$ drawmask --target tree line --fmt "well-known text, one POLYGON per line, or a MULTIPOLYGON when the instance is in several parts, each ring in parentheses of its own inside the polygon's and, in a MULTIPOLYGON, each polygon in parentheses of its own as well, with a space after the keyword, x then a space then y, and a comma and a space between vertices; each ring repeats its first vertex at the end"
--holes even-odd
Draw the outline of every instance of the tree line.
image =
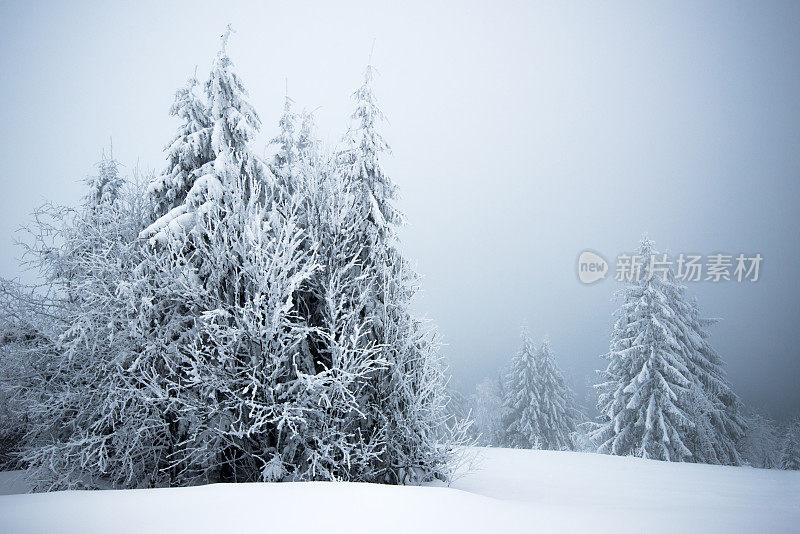
MULTIPOLYGON (((662 460, 800 468, 800 423, 782 432, 763 414, 747 414, 725 377, 723 362, 707 341, 710 324, 671 273, 644 277, 624 287, 598 394, 599 419, 588 422, 559 369, 549 340, 537 344, 525 329, 520 349, 503 372, 480 383, 470 400, 448 392, 448 373, 434 328, 411 311, 420 280, 399 250, 397 231, 404 218, 395 206, 397 190, 381 164, 389 148, 379 131, 383 118, 372 89, 374 69, 367 65, 363 84, 355 91, 351 126, 335 148, 319 142, 312 113, 294 111, 294 102, 286 96, 269 160, 251 148, 262 123, 227 53, 228 31, 204 81, 192 76, 176 93, 170 112, 179 125, 165 149, 167 164, 162 173, 125 172, 111 151, 103 155, 78 207, 47 204, 37 210, 22 242, 22 265, 35 275, 34 283, 0 280, 0 467, 25 467, 35 489, 166 487, 224 481, 345 480, 403 484, 450 478, 465 444, 560 450, 588 450, 662 460)), ((644 238, 639 253, 655 253, 653 242, 644 238)))

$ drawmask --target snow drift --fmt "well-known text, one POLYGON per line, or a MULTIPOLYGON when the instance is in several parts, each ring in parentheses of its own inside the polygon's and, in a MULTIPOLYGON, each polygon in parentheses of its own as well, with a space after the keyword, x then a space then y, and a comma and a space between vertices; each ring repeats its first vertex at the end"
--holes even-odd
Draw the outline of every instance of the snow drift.
MULTIPOLYGON (((794 532, 800 521, 800 472, 674 463, 580 453, 502 449, 474 449, 477 454, 473 468, 449 487, 409 487, 337 482, 221 484, 189 488, 76 492, 0 496, 0 531, 11 533, 38 533, 65 532, 86 533, 169 532, 174 534, 212 532, 527 532, 649 532, 681 533, 794 532)), ((19 487, 18 478, 4 473, 0 485, 10 480, 19 487)))

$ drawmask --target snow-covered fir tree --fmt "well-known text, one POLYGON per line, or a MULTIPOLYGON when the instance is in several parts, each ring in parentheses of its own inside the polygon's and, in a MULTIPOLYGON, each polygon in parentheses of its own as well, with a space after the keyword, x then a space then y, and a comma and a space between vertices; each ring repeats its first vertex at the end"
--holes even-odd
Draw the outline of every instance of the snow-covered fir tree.
POLYGON ((284 101, 284 110, 279 121, 279 134, 269 142, 277 148, 269 167, 279 183, 278 189, 289 194, 294 192, 296 179, 292 177, 298 162, 298 141, 295 135, 295 130, 297 126, 298 116, 292 110, 293 100, 286 94, 284 101))
POLYGON ((101 161, 97 164, 98 170, 98 174, 89 178, 87 182, 89 189, 88 197, 87 201, 94 205, 107 204, 111 204, 117 199, 124 184, 124 180, 119 171, 119 162, 113 158, 113 148, 110 148, 108 157, 103 151, 101 161))
POLYGON ((311 161, 318 159, 321 142, 317 139, 315 119, 313 112, 303 111, 300 115, 299 120, 300 126, 296 142, 297 157, 304 161, 311 161))
POLYGON ((544 340, 537 354, 537 393, 539 397, 538 403, 540 423, 539 448, 553 450, 572 450, 574 446, 572 435, 576 429, 578 413, 575 408, 572 394, 561 372, 558 368, 553 357, 549 340, 544 340))
POLYGON ((503 424, 504 444, 511 447, 559 450, 571 450, 574 446, 572 434, 576 429, 577 415, 571 393, 560 371, 556 365, 547 339, 537 349, 527 330, 523 328, 522 335, 522 347, 512 360, 505 382, 502 420, 503 424))
MULTIPOLYGON (((181 119, 181 124, 174 138, 166 148, 168 163, 166 171, 157 176, 149 185, 147 192, 153 203, 153 219, 156 220, 184 203, 196 180, 201 176, 201 172, 211 159, 210 140, 211 135, 209 110, 199 88, 199 84, 196 75, 189 78, 185 86, 176 92, 173 104, 170 109, 170 115, 181 119)), ((144 234, 150 238, 160 227, 152 227, 144 234)))
POLYGON ((278 127, 284 132, 278 153, 286 157, 273 159, 278 179, 281 210, 289 210, 298 214, 298 224, 303 228, 305 249, 312 249, 317 266, 307 283, 298 289, 294 299, 298 315, 304 317, 307 326, 304 338, 299 346, 299 360, 307 365, 309 376, 316 372, 317 390, 307 397, 312 404, 317 397, 340 401, 323 409, 317 404, 317 409, 305 408, 308 424, 302 425, 303 447, 286 448, 288 454, 281 455, 284 478, 301 479, 384 480, 385 472, 378 470, 380 453, 385 447, 386 436, 370 416, 376 379, 386 365, 375 342, 371 338, 370 322, 362 313, 370 297, 370 281, 374 276, 372 269, 361 263, 363 247, 359 232, 358 199, 353 182, 346 179, 334 160, 321 152, 311 114, 305 113, 299 116, 286 109, 278 127), (289 134, 288 120, 300 121, 299 135, 289 134), (303 451, 304 459, 295 451, 303 451))
MULTIPOLYGON (((211 334, 203 330, 208 314, 238 304, 244 306, 248 298, 241 269, 255 259, 285 230, 286 216, 277 217, 272 209, 274 179, 264 165, 252 152, 248 144, 261 125, 257 113, 247 101, 247 93, 226 51, 232 29, 228 27, 204 88, 204 99, 199 103, 179 91, 184 126, 168 152, 169 167, 151 189, 155 206, 165 206, 169 209, 140 234, 155 245, 138 271, 140 283, 135 286, 142 293, 137 300, 137 330, 145 345, 139 365, 152 368, 152 373, 138 382, 144 391, 167 401, 162 409, 168 430, 170 465, 168 470, 170 484, 207 480, 257 480, 259 467, 243 444, 225 438, 232 408, 206 413, 213 402, 232 402, 227 384, 220 382, 209 389, 208 380, 229 368, 234 360, 222 358, 211 334), (194 419, 216 427, 202 431, 202 425, 186 423, 186 413, 205 413, 205 419, 194 419), (190 152, 195 159, 175 158, 175 144, 190 152), (246 254, 246 239, 256 239, 261 248, 246 254), (250 218, 273 217, 264 229, 250 218), (190 135, 188 143, 181 134, 201 124, 207 125, 190 135), (248 229, 259 232, 255 237, 239 235, 248 229), (184 280, 188 287, 175 287, 173 280, 184 280), (191 183, 185 196, 180 189, 191 183)), ((262 271, 248 273, 255 277, 267 275, 262 271)), ((227 324, 235 323, 238 316, 230 315, 227 324)))
POLYGON ((620 455, 633 455, 669 461, 690 461, 739 465, 741 460, 736 447, 744 431, 738 401, 727 383, 721 360, 706 342, 708 321, 701 319, 697 304, 686 297, 684 287, 677 283, 670 268, 651 270, 650 258, 660 259, 652 241, 644 237, 636 254, 644 261, 638 280, 633 280, 622 292, 623 303, 617 313, 609 353, 604 356, 609 362, 599 386, 598 408, 602 416, 591 435, 601 452, 620 455))
MULTIPOLYGON (((226 49, 232 30, 229 25, 222 39, 222 44, 204 86, 204 99, 199 100, 194 91, 195 81, 191 80, 185 89, 178 92, 172 112, 183 120, 183 125, 168 150, 168 170, 152 184, 150 189, 154 204, 165 213, 140 233, 153 241, 163 240, 168 233, 189 232, 196 227, 197 218, 219 204, 226 189, 247 185, 251 179, 257 182, 274 180, 263 163, 250 150, 248 143, 260 128, 261 124, 259 117, 247 99, 247 92, 235 71, 226 49)), ((271 188, 265 187, 262 192, 269 194, 271 188)))
POLYGON ((345 136, 344 145, 337 158, 339 171, 347 188, 353 196, 354 235, 361 248, 357 263, 368 289, 365 302, 357 304, 357 313, 370 328, 364 339, 365 344, 380 347, 380 359, 385 362, 374 378, 374 388, 368 404, 368 419, 376 422, 375 430, 384 436, 386 448, 374 467, 381 480, 392 483, 405 483, 448 476, 448 460, 454 452, 453 443, 443 435, 448 418, 445 370, 436 339, 423 321, 415 318, 411 312, 411 302, 418 289, 418 278, 398 251, 396 229, 403 219, 394 205, 397 190, 383 170, 381 158, 389 149, 377 129, 383 117, 372 90, 374 70, 370 64, 366 69, 364 83, 354 94, 356 108, 352 116, 354 124, 345 136))
POLYGON ((800 470, 800 418, 796 418, 789 423, 786 429, 785 434, 782 453, 780 463, 780 468, 786 470, 800 470))
POLYGON ((540 426, 541 420, 538 414, 540 410, 537 379, 537 349, 527 329, 523 328, 521 334, 522 346, 511 361, 508 373, 505 379, 505 384, 503 402, 503 435, 502 442, 504 446, 519 448, 530 448, 539 449, 543 430, 540 426))
POLYGON ((368 65, 365 71, 364 83, 353 95, 356 102, 356 108, 352 115, 354 124, 345 137, 340 157, 345 175, 357 185, 361 214, 364 226, 362 231, 369 240, 369 244, 374 247, 380 241, 391 241, 394 237, 394 230, 402 221, 402 216, 393 203, 396 198, 396 188, 384 171, 381 162, 381 156, 389 151, 389 147, 379 132, 377 127, 385 119, 378 106, 372 88, 375 71, 374 67, 368 65))

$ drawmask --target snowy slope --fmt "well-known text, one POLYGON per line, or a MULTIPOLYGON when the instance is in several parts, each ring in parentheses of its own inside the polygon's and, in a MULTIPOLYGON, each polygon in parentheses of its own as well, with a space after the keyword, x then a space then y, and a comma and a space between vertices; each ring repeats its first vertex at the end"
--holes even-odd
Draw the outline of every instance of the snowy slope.
POLYGON ((518 501, 528 510, 536 532, 663 532, 667 533, 756 532, 767 533, 800 532, 800 472, 662 462, 629 457, 620 457, 582 453, 501 449, 481 449, 482 462, 478 469, 456 481, 452 487, 506 501, 518 501))
MULTIPOLYGON (((76 532, 84 533, 151 532, 190 533, 215 532, 492 532, 665 532, 685 534, 695 532, 755 532, 766 533, 797 532, 800 521, 800 472, 679 464, 578 453, 498 449, 475 449, 478 455, 476 469, 459 478, 451 487, 403 487, 340 483, 300 483, 217 485, 176 489, 53 493, 49 494, 0 496, 0 532, 76 532)), ((0 486, 9 477, 0 477, 0 486)))

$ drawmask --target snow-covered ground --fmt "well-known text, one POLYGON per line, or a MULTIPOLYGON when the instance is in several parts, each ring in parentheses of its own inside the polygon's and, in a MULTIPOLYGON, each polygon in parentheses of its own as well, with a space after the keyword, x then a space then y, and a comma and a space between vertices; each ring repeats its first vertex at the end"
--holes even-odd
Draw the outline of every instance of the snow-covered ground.
MULTIPOLYGON (((0 496, 0 532, 72 532, 79 533, 160 532, 179 533, 226 532, 398 532, 419 533, 472 532, 579 533, 583 532, 692 533, 730 532, 787 533, 800 529, 800 472, 671 463, 579 453, 478 448, 475 467, 449 487, 405 487, 344 483, 297 483, 218 485, 175 489, 52 493, 48 494, 0 496)), ((17 474, 0 472, 0 494, 23 490, 17 474)))

